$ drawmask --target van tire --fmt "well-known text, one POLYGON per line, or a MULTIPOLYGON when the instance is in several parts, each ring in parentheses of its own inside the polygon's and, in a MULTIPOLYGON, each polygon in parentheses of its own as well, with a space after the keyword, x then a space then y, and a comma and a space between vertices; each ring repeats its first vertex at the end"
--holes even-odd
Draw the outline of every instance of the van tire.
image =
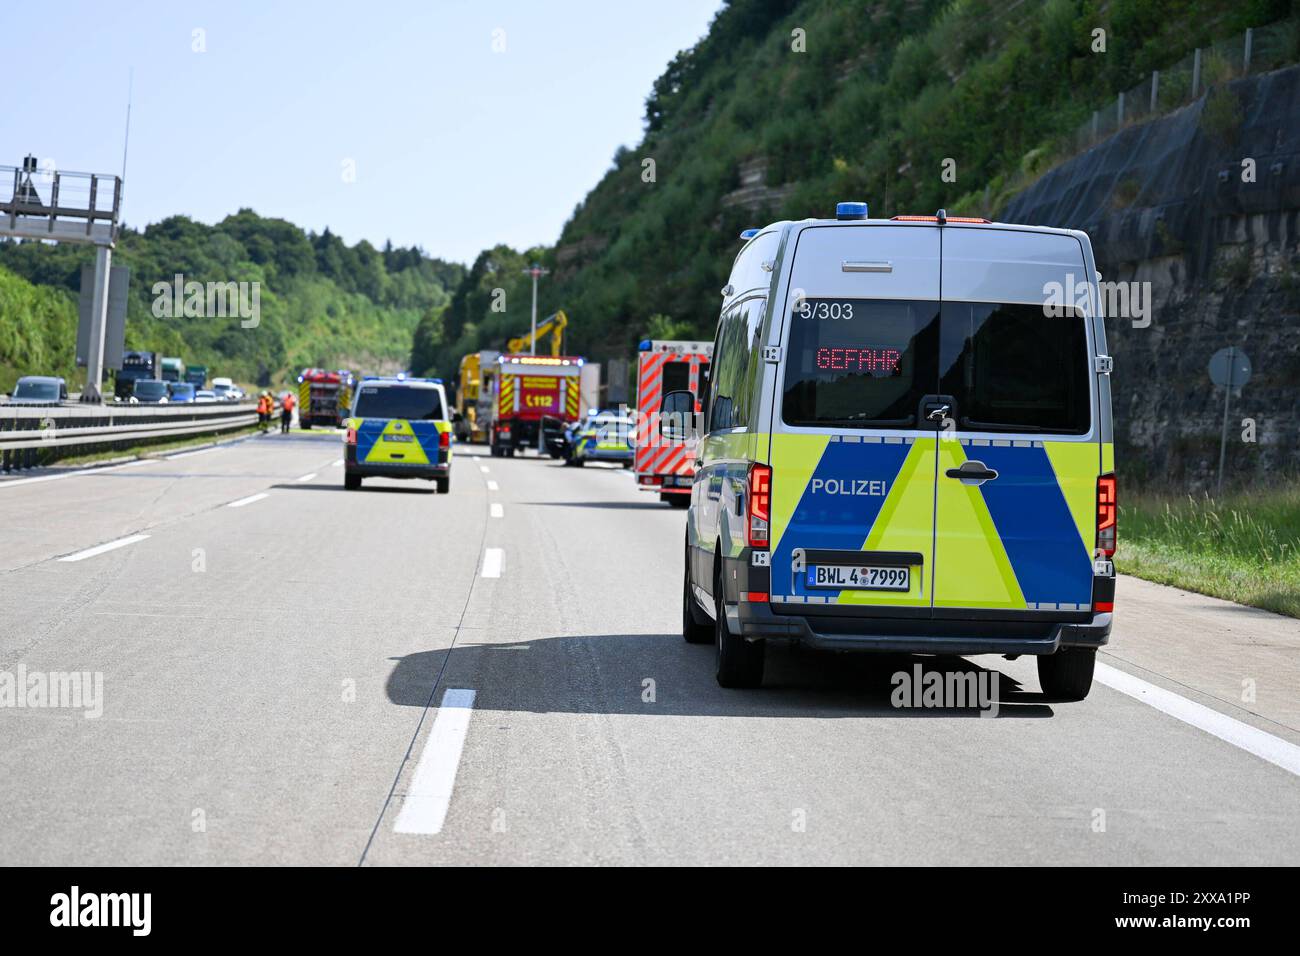
POLYGON ((358 475, 345 474, 344 481, 344 486, 346 490, 359 490, 362 484, 362 477, 358 475))
POLYGON ((1050 699, 1065 702, 1081 701, 1087 697, 1092 684, 1096 654, 1095 649, 1083 648, 1064 648, 1053 654, 1039 656, 1037 664, 1040 684, 1043 694, 1050 699))
POLYGON ((436 478, 435 481, 436 492, 441 495, 449 493, 450 483, 449 477, 445 478, 436 478))
POLYGON ((755 688, 761 686, 763 677, 765 653, 765 640, 748 641, 741 636, 731 634, 727 623, 721 570, 720 566, 715 569, 713 598, 715 607, 714 633, 717 656, 717 681, 720 686, 730 688, 755 688))
POLYGON ((686 642, 692 644, 703 644, 712 643, 715 639, 713 624, 693 596, 690 571, 690 552, 688 543, 686 555, 684 578, 683 611, 683 636, 686 642))

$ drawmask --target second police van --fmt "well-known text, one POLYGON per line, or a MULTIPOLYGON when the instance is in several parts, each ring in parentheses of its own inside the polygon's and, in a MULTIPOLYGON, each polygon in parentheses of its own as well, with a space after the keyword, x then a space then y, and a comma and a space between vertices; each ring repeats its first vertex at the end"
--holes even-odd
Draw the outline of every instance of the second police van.
MULTIPOLYGON (((699 460, 688 515, 684 560, 683 629, 687 641, 715 643, 718 681, 725 686, 759 686, 767 640, 788 639, 825 649, 947 654, 1037 655, 1041 689, 1052 699, 1081 700, 1090 689, 1096 649, 1108 641, 1113 610, 1116 507, 1109 372, 1091 245, 1083 232, 935 216, 869 220, 864 203, 841 203, 835 220, 784 222, 747 232, 726 288, 714 347, 712 375, 704 395, 699 460)), ((664 412, 693 410, 696 396, 680 391, 664 399, 664 412)))
POLYGON ((380 377, 365 377, 357 386, 345 427, 344 486, 349 490, 360 489, 364 477, 420 478, 434 481, 438 493, 447 493, 450 487, 451 445, 451 427, 445 390, 440 380, 404 376, 380 377))

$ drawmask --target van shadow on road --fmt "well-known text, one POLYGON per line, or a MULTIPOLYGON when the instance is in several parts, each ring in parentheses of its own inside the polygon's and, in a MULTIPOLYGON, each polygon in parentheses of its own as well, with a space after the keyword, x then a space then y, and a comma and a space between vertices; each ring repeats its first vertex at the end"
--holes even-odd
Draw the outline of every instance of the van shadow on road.
POLYGON ((778 645, 769 646, 764 686, 753 690, 723 689, 714 680, 714 647, 686 645, 679 635, 618 635, 543 638, 508 644, 460 644, 451 650, 419 652, 396 659, 385 688, 391 703, 423 707, 431 703, 434 681, 442 674, 437 693, 454 686, 477 690, 476 709, 546 713, 591 713, 657 716, 737 716, 787 718, 921 717, 980 718, 977 702, 968 707, 895 707, 891 701, 899 672, 915 680, 917 664, 923 673, 936 672, 945 679, 972 676, 997 687, 997 717, 1049 718, 1055 715, 1042 694, 1025 691, 1017 680, 962 658, 896 654, 838 654, 778 645), (654 702, 645 701, 646 680, 654 681, 654 702))
POLYGON ((435 495, 437 490, 431 485, 426 486, 414 485, 410 486, 389 484, 363 484, 361 488, 353 490, 346 489, 341 482, 333 484, 307 483, 284 483, 273 485, 275 489, 306 491, 348 492, 349 494, 384 493, 435 495))

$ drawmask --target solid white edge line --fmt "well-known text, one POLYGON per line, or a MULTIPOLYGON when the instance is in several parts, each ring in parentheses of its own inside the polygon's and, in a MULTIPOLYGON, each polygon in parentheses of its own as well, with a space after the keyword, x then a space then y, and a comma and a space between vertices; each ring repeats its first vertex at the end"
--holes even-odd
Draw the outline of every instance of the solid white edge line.
POLYGON ((394 832, 406 834, 437 834, 441 832, 453 793, 460 760, 472 715, 476 692, 471 689, 447 689, 444 694, 405 796, 402 807, 394 824, 394 832))
POLYGON ((230 502, 227 506, 232 508, 241 507, 269 497, 267 493, 258 493, 235 501, 230 502))
POLYGON ((181 452, 174 454, 163 456, 164 459, 169 461, 176 460, 212 452, 218 450, 218 446, 214 446, 204 448, 181 452))
POLYGON ((300 477, 296 481, 300 483, 307 482, 312 480, 317 477, 317 473, 310 473, 300 477))
POLYGON ((1098 661, 1095 666, 1094 678, 1105 686, 1131 697, 1294 774, 1300 777, 1300 747, 1269 733, 1098 661))
POLYGON ((484 553, 481 575, 485 578, 500 578, 504 561, 504 550, 499 548, 487 548, 484 553))
POLYGON ((492 503, 490 506, 490 516, 493 518, 503 518, 503 506, 499 503, 492 503))
POLYGON ((149 538, 149 534, 137 534, 100 545, 78 552, 58 558, 59 562, 76 562, 108 552, 149 538))
POLYGON ((487 483, 487 487, 489 491, 499 491, 499 486, 497 482, 493 480, 489 480, 487 483))

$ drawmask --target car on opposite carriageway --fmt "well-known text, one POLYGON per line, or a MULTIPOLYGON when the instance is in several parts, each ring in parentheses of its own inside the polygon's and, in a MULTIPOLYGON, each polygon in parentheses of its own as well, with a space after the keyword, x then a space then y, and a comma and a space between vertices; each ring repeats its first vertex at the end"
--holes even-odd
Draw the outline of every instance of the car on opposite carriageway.
POLYGON ((418 478, 434 481, 438 493, 447 493, 450 487, 451 429, 447 399, 441 380, 398 376, 363 378, 356 388, 349 416, 345 421, 344 486, 350 490, 358 489, 365 477, 418 478))

